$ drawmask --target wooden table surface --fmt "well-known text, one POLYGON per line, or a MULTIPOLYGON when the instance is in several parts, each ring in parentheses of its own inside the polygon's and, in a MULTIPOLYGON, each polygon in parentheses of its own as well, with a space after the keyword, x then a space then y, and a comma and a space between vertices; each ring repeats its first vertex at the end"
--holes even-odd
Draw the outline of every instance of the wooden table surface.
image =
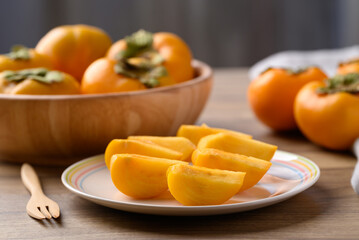
POLYGON ((124 212, 96 205, 73 194, 64 187, 59 179, 64 167, 36 167, 42 182, 45 194, 59 203, 62 215, 57 221, 37 221, 29 217, 24 210, 30 195, 20 181, 20 165, 0 163, 0 239, 183 239, 322 239, 359 239, 359 197, 351 190, 350 179, 356 160, 350 153, 331 152, 321 148, 309 142, 299 132, 283 133, 274 133, 258 122, 250 110, 246 98, 246 89, 248 85, 247 69, 216 69, 215 74, 215 83, 211 97, 198 123, 206 123, 211 126, 220 127, 241 131, 251 134, 257 139, 278 145, 279 149, 300 154, 311 159, 317 163, 321 169, 321 176, 318 182, 311 188, 284 202, 260 209, 239 213, 226 215, 199 217, 172 217, 145 215, 124 212))

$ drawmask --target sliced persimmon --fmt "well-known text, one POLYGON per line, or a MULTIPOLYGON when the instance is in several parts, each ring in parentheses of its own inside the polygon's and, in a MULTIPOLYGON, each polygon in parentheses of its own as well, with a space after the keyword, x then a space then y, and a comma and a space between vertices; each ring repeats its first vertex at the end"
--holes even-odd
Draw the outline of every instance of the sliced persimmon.
POLYGON ((197 147, 200 149, 207 148, 212 148, 222 150, 228 152, 249 156, 269 161, 271 160, 274 154, 277 149, 277 146, 269 144, 259 141, 247 138, 239 137, 235 135, 226 133, 216 133, 218 134, 209 135, 202 138, 199 142, 197 147))
POLYGON ((111 159, 111 164, 110 168, 111 178, 116 188, 126 195, 138 199, 145 199, 155 197, 168 189, 166 173, 168 168, 169 167, 176 164, 187 164, 186 162, 168 159, 145 156, 133 154, 114 154, 111 159))
POLYGON ((131 136, 127 139, 134 140, 143 141, 143 142, 155 144, 174 150, 183 154, 182 158, 179 160, 187 161, 191 161, 191 156, 196 147, 189 139, 182 137, 166 137, 144 136, 131 136))
POLYGON ((110 169, 110 162, 112 155, 117 154, 125 153, 132 154, 136 154, 150 156, 155 157, 172 159, 177 160, 181 159, 183 154, 174 150, 157 145, 141 141, 124 139, 113 139, 108 145, 105 152, 105 159, 107 167, 110 169))
POLYGON ((167 176, 168 187, 171 193, 176 200, 184 205, 216 205, 224 203, 237 193, 240 189, 242 185, 245 174, 246 173, 223 170, 213 169, 203 167, 179 164, 168 167, 167 176))
POLYGON ((221 169, 225 170, 245 172, 246 174, 243 184, 240 191, 246 190, 256 185, 269 169, 272 165, 271 162, 256 158, 238 154, 231 153, 219 150, 217 149, 206 148, 202 149, 198 149, 193 153, 192 157, 192 161, 194 165, 199 166, 216 169, 221 169))
POLYGON ((200 139, 208 135, 215 134, 223 132, 235 135, 239 137, 248 138, 252 138, 252 136, 241 132, 228 130, 227 129, 215 128, 208 127, 205 123, 200 126, 192 125, 183 125, 179 128, 177 132, 177 136, 188 138, 190 140, 196 145, 197 145, 200 139))

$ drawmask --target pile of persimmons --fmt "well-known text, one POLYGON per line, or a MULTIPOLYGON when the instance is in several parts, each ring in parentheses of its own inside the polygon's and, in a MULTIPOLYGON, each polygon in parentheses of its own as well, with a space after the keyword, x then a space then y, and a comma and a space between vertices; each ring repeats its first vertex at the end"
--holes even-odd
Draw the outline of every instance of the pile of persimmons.
POLYGON ((275 130, 279 131, 296 129, 298 127, 305 136, 315 143, 329 149, 338 150, 345 150, 350 148, 359 135, 359 59, 346 62, 340 64, 338 68, 336 76, 329 78, 322 70, 317 67, 310 67, 297 70, 282 68, 270 68, 261 74, 255 79, 251 83, 248 89, 248 98, 251 106, 256 116, 266 125, 275 130))
POLYGON ((192 56, 189 48, 184 41, 174 34, 162 32, 153 34, 147 31, 141 30, 112 44, 110 37, 102 30, 96 27, 84 25, 68 25, 54 28, 42 37, 34 49, 30 49, 20 45, 14 46, 8 54, 0 55, 0 93, 11 94, 89 94, 143 90, 150 88, 171 85, 192 79, 194 72, 191 64, 192 56))

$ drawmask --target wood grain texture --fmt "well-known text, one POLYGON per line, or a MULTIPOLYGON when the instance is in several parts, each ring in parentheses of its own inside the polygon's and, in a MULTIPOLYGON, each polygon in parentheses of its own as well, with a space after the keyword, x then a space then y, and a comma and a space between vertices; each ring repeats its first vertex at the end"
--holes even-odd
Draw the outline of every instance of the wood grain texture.
POLYGON ((211 126, 239 130, 251 134, 258 139, 279 145, 279 149, 293 152, 308 157, 317 163, 322 170, 320 179, 313 187, 284 202, 264 208, 246 212, 226 215, 203 217, 170 217, 145 215, 123 212, 96 205, 78 197, 70 192, 61 184, 60 176, 65 167, 35 167, 40 177, 45 194, 59 203, 62 216, 57 220, 38 222, 27 216, 25 207, 30 195, 20 181, 20 165, 5 163, 0 163, 0 239, 159 239, 358 239, 359 233, 359 197, 351 190, 350 179, 356 160, 350 153, 334 152, 327 151, 309 142, 299 132, 292 132, 284 134, 273 133, 257 121, 247 105, 245 92, 248 84, 247 70, 229 69, 215 71, 214 91, 198 123, 206 122, 211 126))
POLYGON ((107 94, 67 96, 0 96, 0 159, 7 161, 21 162, 26 161, 34 164, 65 165, 75 161, 80 157, 85 157, 103 152, 110 141, 116 138, 125 138, 130 135, 173 135, 181 124, 193 124, 197 119, 207 101, 212 85, 212 71, 206 64, 194 60, 193 64, 197 72, 198 77, 188 82, 167 87, 134 92, 107 94))

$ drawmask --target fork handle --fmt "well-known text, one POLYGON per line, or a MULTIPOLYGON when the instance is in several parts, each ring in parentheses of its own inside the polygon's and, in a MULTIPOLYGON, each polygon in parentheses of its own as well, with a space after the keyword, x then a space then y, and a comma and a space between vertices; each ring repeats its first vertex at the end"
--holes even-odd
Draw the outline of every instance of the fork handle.
POLYGON ((26 188, 29 190, 32 195, 35 194, 42 194, 43 192, 41 186, 40 181, 33 167, 27 163, 24 163, 21 168, 21 178, 26 188))

